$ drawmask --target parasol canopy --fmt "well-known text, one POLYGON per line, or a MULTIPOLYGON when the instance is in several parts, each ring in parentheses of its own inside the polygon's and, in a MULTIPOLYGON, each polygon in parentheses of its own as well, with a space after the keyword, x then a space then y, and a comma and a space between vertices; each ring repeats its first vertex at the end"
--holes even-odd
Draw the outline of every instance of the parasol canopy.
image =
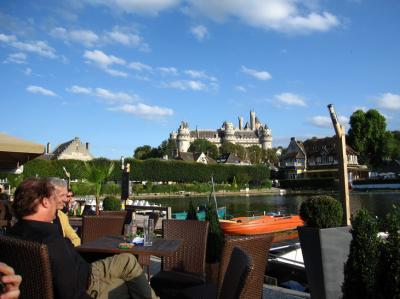
POLYGON ((12 171, 28 161, 33 159, 43 154, 44 152, 44 146, 40 144, 35 143, 5 134, 0 132, 0 171, 12 171))

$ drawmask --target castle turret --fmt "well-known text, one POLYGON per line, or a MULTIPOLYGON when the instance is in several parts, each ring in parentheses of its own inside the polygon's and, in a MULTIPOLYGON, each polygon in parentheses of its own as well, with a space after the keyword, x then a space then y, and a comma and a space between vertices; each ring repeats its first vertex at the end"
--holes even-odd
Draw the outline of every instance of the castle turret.
POLYGON ((250 129, 254 131, 256 128, 255 116, 255 112, 254 111, 250 111, 250 129))
POLYGON ((266 150, 272 148, 272 134, 271 129, 268 128, 266 124, 265 126, 261 126, 259 129, 260 142, 262 147, 262 149, 266 150))
POLYGON ((230 122, 225 121, 223 125, 224 131, 225 131, 224 140, 228 142, 235 143, 236 140, 235 135, 235 131, 232 123, 230 122))
POLYGON ((190 133, 187 122, 181 122, 181 124, 178 130, 177 139, 177 143, 178 151, 181 152, 187 152, 190 146, 190 133))
POLYGON ((239 130, 242 130, 243 128, 243 117, 239 116, 238 118, 239 126, 239 130))

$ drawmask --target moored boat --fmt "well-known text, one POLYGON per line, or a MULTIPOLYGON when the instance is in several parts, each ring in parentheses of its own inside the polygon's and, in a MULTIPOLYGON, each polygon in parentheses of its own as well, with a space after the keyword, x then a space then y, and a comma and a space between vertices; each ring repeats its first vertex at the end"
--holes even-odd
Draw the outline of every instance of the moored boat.
MULTIPOLYGON (((185 211, 181 211, 183 212, 176 212, 172 214, 172 217, 173 219, 184 220, 187 218, 187 212, 185 211)), ((221 219, 225 218, 226 214, 226 207, 219 207, 217 208, 218 218, 221 219)), ((202 209, 197 212, 197 216, 198 220, 205 220, 205 218, 206 214, 204 209, 202 209)))
POLYGON ((269 215, 262 216, 244 217, 239 217, 228 220, 220 220, 220 226, 222 230, 225 234, 241 234, 239 235, 254 234, 281 233, 294 230, 299 226, 305 225, 304 224, 299 215, 277 215, 273 216, 269 215))

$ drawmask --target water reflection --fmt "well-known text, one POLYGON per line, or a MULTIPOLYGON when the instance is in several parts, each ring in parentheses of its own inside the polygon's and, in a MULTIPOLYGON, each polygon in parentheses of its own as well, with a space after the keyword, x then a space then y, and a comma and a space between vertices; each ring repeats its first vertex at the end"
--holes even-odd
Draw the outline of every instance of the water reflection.
MULTIPOLYGON (((298 195, 288 194, 286 195, 262 195, 240 196, 229 196, 217 197, 218 205, 227 207, 227 214, 234 216, 245 216, 260 215, 264 212, 280 212, 297 214, 301 202, 311 195, 298 195)), ((350 196, 350 205, 352 213, 362 208, 369 210, 374 215, 381 217, 392 209, 393 204, 400 204, 400 192, 352 192, 350 196)), ((193 200, 195 206, 207 204, 207 196, 203 197, 157 198, 149 201, 166 206, 171 206, 173 211, 183 211, 188 209, 189 204, 189 200, 193 200)), ((338 198, 337 193, 331 195, 338 198)))

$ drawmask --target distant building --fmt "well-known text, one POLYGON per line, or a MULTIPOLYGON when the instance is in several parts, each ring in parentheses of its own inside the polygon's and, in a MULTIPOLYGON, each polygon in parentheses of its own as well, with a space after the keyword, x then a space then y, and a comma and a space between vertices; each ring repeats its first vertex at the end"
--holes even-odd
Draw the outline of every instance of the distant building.
POLYGON ((217 163, 227 164, 240 165, 251 165, 251 163, 250 162, 246 160, 242 160, 234 153, 225 153, 227 154, 222 154, 221 156, 217 158, 217 163))
POLYGON ((248 122, 243 126, 243 117, 238 117, 238 126, 236 129, 231 122, 226 121, 222 124, 221 128, 214 131, 212 130, 190 130, 188 123, 182 121, 177 131, 170 134, 170 140, 176 141, 178 152, 187 152, 191 143, 198 139, 205 139, 219 147, 225 141, 240 145, 246 147, 256 145, 264 149, 268 149, 272 148, 272 132, 266 124, 261 124, 254 112, 250 111, 250 122, 248 122))
POLYGON ((210 157, 209 157, 204 153, 196 153, 186 152, 182 152, 177 155, 176 160, 181 160, 189 162, 194 162, 206 164, 216 164, 216 161, 210 157))
MULTIPOLYGON (((316 138, 309 139, 303 142, 299 141, 292 137, 287 149, 286 153, 281 159, 280 168, 283 172, 285 177, 289 179, 319 177, 338 177, 338 167, 337 144, 335 137, 328 137, 320 139, 316 138)), ((346 146, 347 164, 348 172, 351 179, 355 179, 368 176, 368 168, 364 165, 360 165, 358 162, 358 153, 348 145, 346 146)))
POLYGON ((75 137, 75 138, 71 140, 61 144, 50 154, 51 148, 50 143, 47 143, 45 154, 41 157, 49 160, 56 160, 71 159, 84 161, 88 161, 94 158, 89 151, 89 144, 87 141, 84 145, 80 140, 79 137, 75 137))

